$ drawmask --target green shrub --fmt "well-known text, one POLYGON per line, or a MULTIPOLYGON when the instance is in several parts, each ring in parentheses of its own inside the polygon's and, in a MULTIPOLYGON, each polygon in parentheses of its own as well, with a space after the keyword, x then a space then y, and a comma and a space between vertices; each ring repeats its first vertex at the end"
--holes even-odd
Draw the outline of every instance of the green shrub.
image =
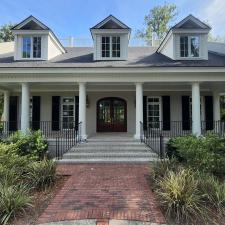
POLYGON ((195 178, 194 174, 190 170, 186 169, 181 169, 176 172, 168 171, 167 173, 162 179, 158 181, 158 188, 156 191, 161 203, 165 208, 170 216, 175 218, 178 222, 185 221, 191 221, 197 218, 204 218, 205 214, 204 202, 202 201, 202 197, 200 193, 197 189, 198 185, 198 181, 195 178))
POLYGON ((9 144, 15 144, 17 148, 17 153, 21 156, 28 156, 33 159, 35 160, 39 160, 44 158, 45 155, 48 148, 48 144, 46 140, 44 138, 41 132, 42 131, 31 131, 27 134, 26 135, 19 131, 11 135, 10 137, 3 141, 4 143, 9 144))
POLYGON ((42 161, 38 162, 34 162, 30 164, 28 168, 28 172, 27 176, 28 182, 31 186, 37 189, 44 189, 50 186, 55 182, 56 176, 56 164, 54 161, 45 159, 42 161))
POLYGON ((200 137, 190 136, 178 137, 174 139, 170 142, 170 147, 176 149, 174 152, 178 152, 178 158, 176 153, 172 155, 181 161, 188 166, 196 170, 199 170, 203 172, 217 174, 215 175, 220 175, 225 172, 225 140, 215 135, 209 134, 205 137, 200 137))
POLYGON ((4 225, 12 218, 13 218, 18 215, 23 214, 27 208, 31 207, 32 198, 30 197, 29 196, 29 189, 24 185, 13 185, 9 186, 6 184, 1 183, 0 186, 0 222, 4 225))
POLYGON ((199 174, 198 174, 197 178, 199 183, 198 186, 198 188, 204 197, 207 202, 217 209, 218 212, 224 214, 225 212, 225 184, 223 181, 222 183, 215 177, 211 175, 199 174))
MULTIPOLYGON (((0 160, 1 170, 9 170, 10 172, 11 173, 20 176, 25 173, 27 169, 27 165, 29 164, 30 160, 25 156, 19 156, 17 153, 17 148, 15 144, 8 144, 0 143, 0 160)), ((3 172, 0 172, 0 176, 4 175, 3 172)))

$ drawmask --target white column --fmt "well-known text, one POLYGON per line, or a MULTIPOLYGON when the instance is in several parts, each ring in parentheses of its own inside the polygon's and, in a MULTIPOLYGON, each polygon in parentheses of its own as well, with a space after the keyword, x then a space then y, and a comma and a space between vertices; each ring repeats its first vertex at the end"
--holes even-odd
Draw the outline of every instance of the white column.
POLYGON ((143 87, 142 83, 136 83, 136 130, 135 139, 140 139, 141 131, 140 122, 143 122, 143 87))
POLYGON ((192 84, 192 133, 197 136, 200 136, 201 134, 201 124, 200 107, 200 86, 198 82, 192 84))
POLYGON ((82 82, 80 83, 79 84, 79 122, 81 122, 81 138, 84 140, 86 140, 87 136, 86 131, 86 83, 82 82))
POLYGON ((214 91, 213 94, 213 120, 216 121, 220 121, 220 95, 219 91, 214 91))
POLYGON ((3 111, 3 115, 2 120, 7 122, 8 120, 9 122, 9 91, 4 91, 4 102, 3 111))
POLYGON ((26 134, 29 128, 29 122, 30 114, 29 116, 30 106, 30 101, 29 84, 27 83, 22 83, 22 91, 21 108, 21 131, 26 134))

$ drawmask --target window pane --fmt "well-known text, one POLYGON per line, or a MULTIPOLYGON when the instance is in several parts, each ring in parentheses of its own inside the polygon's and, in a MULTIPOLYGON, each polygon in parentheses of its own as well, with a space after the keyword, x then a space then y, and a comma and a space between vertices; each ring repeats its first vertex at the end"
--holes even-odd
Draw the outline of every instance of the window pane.
POLYGON ((199 57, 199 37, 191 37, 191 57, 199 57))
POLYGON ((181 36, 180 39, 180 57, 188 57, 188 37, 186 36, 181 36))
POLYGON ((102 53, 101 53, 103 58, 106 57, 110 57, 110 37, 102 37, 102 51, 101 49, 102 53))
POLYGON ((160 98, 158 97, 148 97, 148 105, 147 109, 148 109, 147 113, 148 117, 148 125, 150 128, 159 129, 160 127, 160 98))
POLYGON ((112 57, 120 57, 120 37, 112 37, 112 57))
POLYGON ((33 37, 33 58, 41 58, 41 37, 33 37))
POLYGON ((31 38, 29 37, 23 37, 23 48, 22 57, 25 58, 30 58, 31 46, 31 38))

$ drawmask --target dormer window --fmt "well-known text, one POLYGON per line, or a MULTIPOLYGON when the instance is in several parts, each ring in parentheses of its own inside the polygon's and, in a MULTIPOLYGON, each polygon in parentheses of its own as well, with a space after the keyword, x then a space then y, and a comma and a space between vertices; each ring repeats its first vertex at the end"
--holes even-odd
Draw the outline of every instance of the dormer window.
POLYGON ((102 39, 102 58, 120 58, 120 37, 118 36, 103 36, 102 39))
POLYGON ((197 36, 180 36, 180 57, 189 57, 187 58, 199 57, 199 50, 200 46, 199 37, 197 36))
POLYGON ((208 60, 208 46, 207 41, 209 32, 211 28, 206 24, 201 21, 195 17, 191 15, 189 15, 170 29, 168 33, 161 43, 157 50, 157 52, 162 54, 174 60, 208 60))
POLYGON ((127 60, 128 56, 128 46, 131 30, 129 27, 113 16, 111 15, 93 27, 91 28, 91 32, 94 43, 94 54, 93 56, 94 60, 127 60))
POLYGON ((23 37, 23 42, 22 53, 22 57, 25 58, 41 58, 41 37, 23 37))

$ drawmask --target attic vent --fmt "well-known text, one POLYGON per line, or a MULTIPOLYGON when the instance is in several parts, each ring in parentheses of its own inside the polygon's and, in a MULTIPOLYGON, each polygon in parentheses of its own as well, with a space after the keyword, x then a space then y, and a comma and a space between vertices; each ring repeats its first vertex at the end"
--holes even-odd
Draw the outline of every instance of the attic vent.
POLYGON ((43 30, 43 28, 37 24, 37 23, 32 20, 26 24, 22 27, 19 29, 24 30, 43 30))
POLYGON ((117 24, 117 23, 112 20, 110 20, 102 26, 101 25, 100 29, 122 29, 122 27, 117 24))

